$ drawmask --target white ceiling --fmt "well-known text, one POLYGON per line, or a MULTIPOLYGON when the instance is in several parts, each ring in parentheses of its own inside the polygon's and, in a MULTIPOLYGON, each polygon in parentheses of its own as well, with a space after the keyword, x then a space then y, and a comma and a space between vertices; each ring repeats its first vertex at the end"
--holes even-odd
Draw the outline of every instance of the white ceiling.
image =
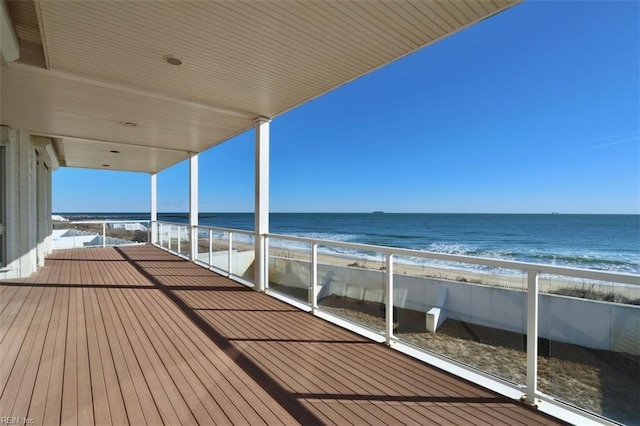
MULTIPOLYGON (((190 152, 200 152, 252 127, 256 117, 273 117, 413 51, 511 6, 518 0, 448 1, 392 1, 186 2, 114 1, 78 2, 27 0, 20 13, 13 12, 14 24, 23 41, 33 43, 39 30, 44 60, 22 60, 1 70, 1 123, 60 140, 58 155, 65 166, 103 168, 106 163, 111 169, 156 172, 186 158, 190 152), (175 67, 165 61, 169 55, 179 58, 183 64, 175 67)), ((26 44, 24 59, 34 45, 26 44)))

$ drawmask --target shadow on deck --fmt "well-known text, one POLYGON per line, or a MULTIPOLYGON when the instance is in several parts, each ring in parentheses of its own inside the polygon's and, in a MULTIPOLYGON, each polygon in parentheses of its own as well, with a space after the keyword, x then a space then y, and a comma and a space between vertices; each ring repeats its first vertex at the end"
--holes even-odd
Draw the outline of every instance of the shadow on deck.
POLYGON ((47 265, 28 279, 0 282, 0 391, 0 416, 30 419, 36 424, 384 424, 556 424, 556 420, 312 316, 149 245, 136 247, 60 250, 47 259, 47 265))

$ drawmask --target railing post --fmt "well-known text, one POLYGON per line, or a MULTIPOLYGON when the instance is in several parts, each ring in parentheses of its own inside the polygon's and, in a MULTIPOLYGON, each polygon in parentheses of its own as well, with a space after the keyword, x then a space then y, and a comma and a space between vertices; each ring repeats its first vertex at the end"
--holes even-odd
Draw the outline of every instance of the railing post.
POLYGON ((227 256, 228 263, 228 267, 227 271, 229 275, 232 275, 232 242, 233 232, 228 232, 228 258, 227 256))
POLYGON ((213 230, 211 229, 209 229, 209 265, 211 268, 213 261, 213 230))
POLYGON ((189 259, 194 263, 198 258, 199 247, 198 246, 198 226, 189 226, 189 248, 190 246, 189 255, 189 259))
POLYGON ((538 278, 539 274, 535 271, 527 271, 528 282, 527 291, 527 367, 526 394, 523 398, 524 402, 531 405, 536 405, 538 362, 538 299, 539 287, 538 278))
POLYGON ((181 230, 182 226, 178 224, 177 229, 177 253, 180 254, 181 252, 181 230))
POLYGON ((393 297, 393 254, 389 253, 386 256, 386 286, 385 297, 386 307, 385 318, 386 316, 385 325, 385 340, 387 345, 391 345, 393 338, 393 333, 394 319, 393 315, 394 311, 393 306, 394 302, 393 297))
POLYGON ((261 283, 263 293, 269 289, 269 237, 264 235, 260 235, 261 242, 260 245, 262 248, 261 255, 262 253, 262 267, 261 274, 262 278, 261 283))
POLYGON ((318 245, 315 243, 313 243, 311 253, 311 284, 309 298, 309 303, 312 309, 312 312, 315 313, 318 307, 317 302, 318 289, 317 272, 317 251, 318 245))
POLYGON ((168 247, 167 245, 168 250, 171 250, 171 237, 172 225, 170 224, 168 224, 168 247))
POLYGON ((150 237, 149 235, 148 243, 152 245, 158 242, 158 226, 157 222, 158 218, 157 211, 157 174, 153 172, 150 176, 150 230, 150 237))
POLYGON ((103 248, 106 247, 106 221, 103 221, 102 226, 102 235, 103 239, 102 242, 102 246, 103 248))

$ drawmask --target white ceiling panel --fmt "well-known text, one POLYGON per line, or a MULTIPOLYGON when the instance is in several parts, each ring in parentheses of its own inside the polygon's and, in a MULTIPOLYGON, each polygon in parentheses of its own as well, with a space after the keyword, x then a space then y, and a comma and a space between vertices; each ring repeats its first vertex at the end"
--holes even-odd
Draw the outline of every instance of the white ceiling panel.
POLYGON ((118 143, 68 138, 61 138, 59 144, 64 156, 66 167, 93 168, 100 168, 106 170, 134 171, 154 173, 189 157, 188 153, 180 151, 118 143))
MULTIPOLYGON (((2 73, 2 123, 46 135, 168 149, 186 152, 200 152, 249 128, 259 116, 272 118, 392 61, 512 6, 518 0, 388 1, 255 1, 251 2, 187 1, 87 1, 77 2, 38 0, 14 14, 16 27, 31 28, 37 21, 42 42, 42 63, 47 60, 48 69, 14 63, 2 73), (175 66, 165 62, 168 56, 179 58, 183 65, 175 66), (124 126, 124 122, 135 122, 137 126, 124 126)), ((91 153, 98 145, 74 143, 74 152, 85 168, 91 166, 91 153), (88 155, 79 155, 83 145, 88 155)), ((24 31, 34 43, 38 31, 24 31)), ((98 168, 104 163, 97 155, 94 164, 98 168)), ((139 167, 147 171, 149 163, 139 167)))
POLYGON ((46 71, 26 66, 15 66, 2 70, 1 111, 2 123, 15 128, 26 129, 38 134, 59 137, 72 137, 178 150, 186 152, 199 152, 252 126, 254 116, 226 112, 207 106, 134 90, 129 90, 110 85, 99 84, 91 80, 75 78, 67 74, 46 71), (134 127, 124 123, 135 123, 134 127))

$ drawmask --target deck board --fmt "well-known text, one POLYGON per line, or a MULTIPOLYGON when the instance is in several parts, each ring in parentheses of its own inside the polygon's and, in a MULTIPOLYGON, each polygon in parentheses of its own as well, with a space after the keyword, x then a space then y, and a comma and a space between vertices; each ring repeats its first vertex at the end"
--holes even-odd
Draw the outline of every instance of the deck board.
POLYGON ((556 420, 336 326, 151 246, 62 250, 47 257, 46 266, 27 279, 0 282, 0 414, 31 419, 37 424, 94 425, 155 424, 271 424, 431 424, 435 425, 560 424, 556 420))

